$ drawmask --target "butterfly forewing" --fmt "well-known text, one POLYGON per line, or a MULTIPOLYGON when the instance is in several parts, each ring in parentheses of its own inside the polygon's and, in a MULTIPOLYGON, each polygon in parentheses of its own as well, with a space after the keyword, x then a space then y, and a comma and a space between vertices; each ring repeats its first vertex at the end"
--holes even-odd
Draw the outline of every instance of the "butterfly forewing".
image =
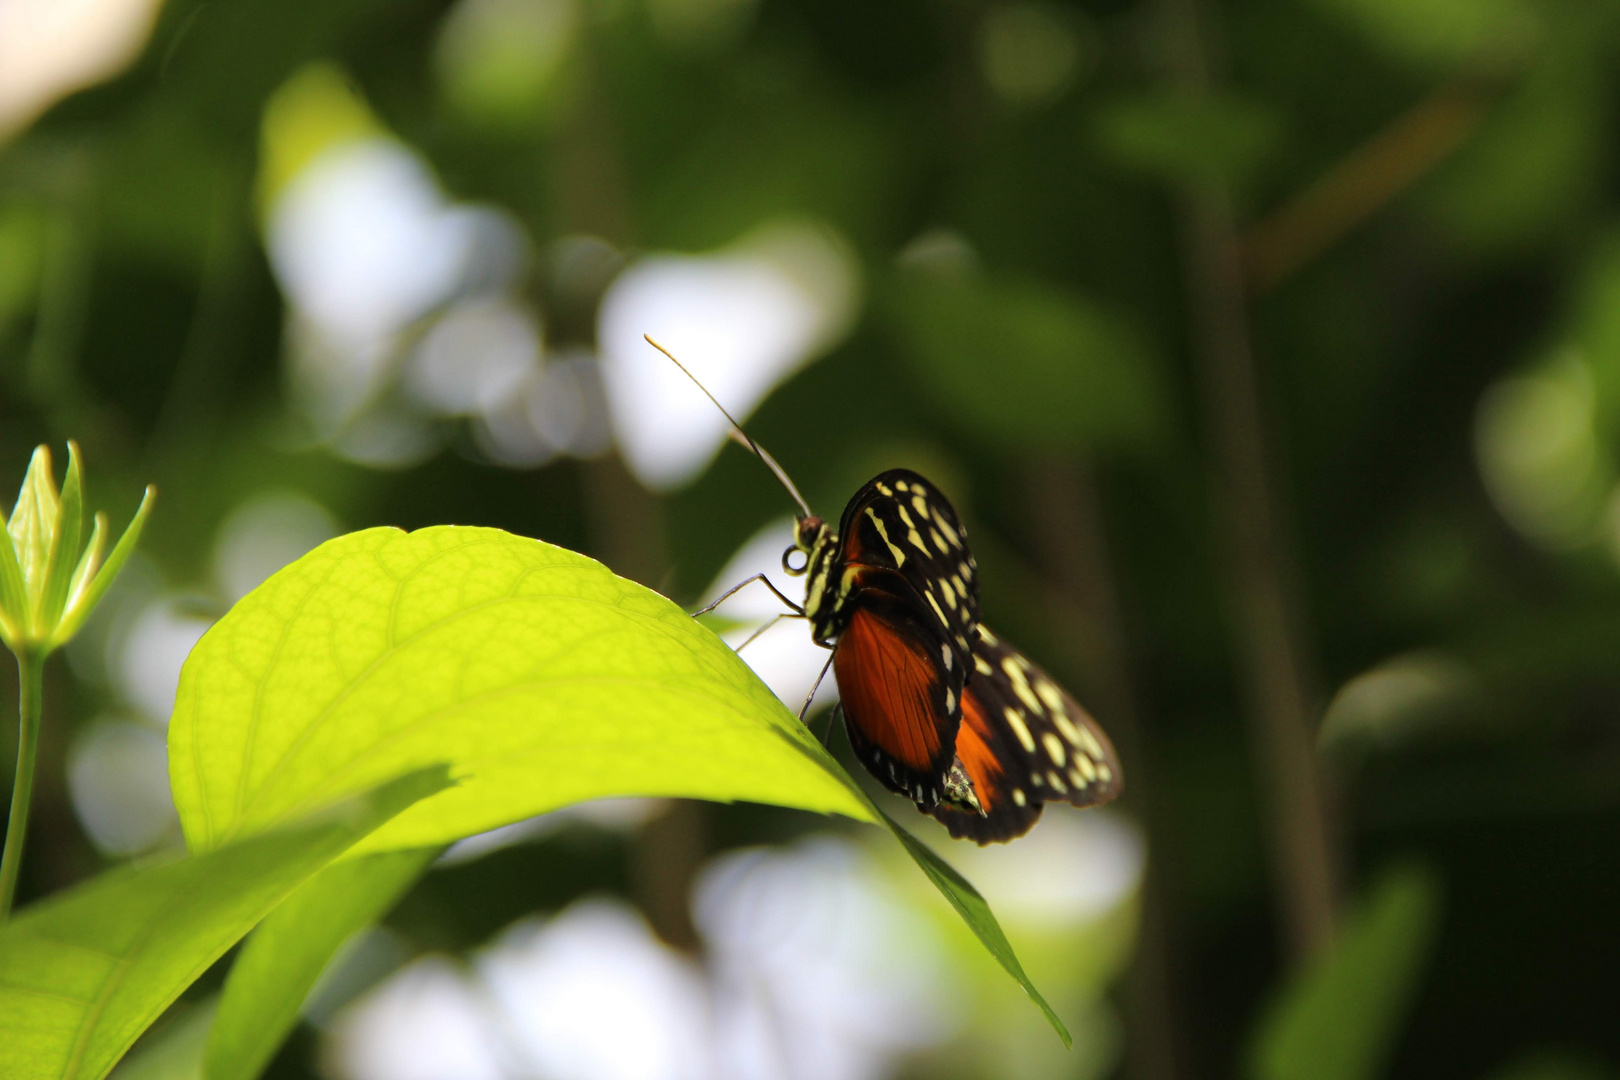
POLYGON ((908 469, 890 469, 871 480, 857 492, 845 509, 839 528, 841 563, 891 570, 909 585, 922 612, 933 617, 963 666, 970 662, 979 612, 976 566, 967 545, 966 534, 949 500, 931 483, 908 469))
POLYGON ((983 813, 976 813, 942 804, 927 809, 957 837, 968 837, 982 843, 1010 840, 1027 832, 1039 816, 1043 802, 1058 801, 1081 807, 1098 805, 1117 797, 1123 784, 1120 767, 1111 742, 1085 709, 1042 670, 982 626, 974 653, 974 670, 965 689, 962 720, 956 744, 957 754, 972 783, 983 813))
POLYGON ((846 726, 856 754, 881 783, 928 809, 940 801, 951 765, 977 628, 978 601, 975 569, 963 528, 947 498, 931 484, 910 470, 894 469, 879 475, 862 487, 846 506, 838 532, 813 557, 806 611, 817 640, 837 639, 834 668, 843 701, 846 726))

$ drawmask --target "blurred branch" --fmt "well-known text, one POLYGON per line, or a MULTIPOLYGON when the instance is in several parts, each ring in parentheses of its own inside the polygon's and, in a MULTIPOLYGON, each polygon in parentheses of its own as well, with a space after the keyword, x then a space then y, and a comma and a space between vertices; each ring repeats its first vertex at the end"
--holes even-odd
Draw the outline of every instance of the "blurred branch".
MULTIPOLYGON (((556 141, 551 191, 559 233, 585 233, 600 236, 621 250, 630 249, 635 239, 630 186, 613 110, 602 89, 601 57, 586 44, 581 46, 581 92, 573 114, 565 121, 556 141)), ((583 488, 595 554, 617 574, 666 592, 672 562, 662 500, 639 483, 616 453, 582 464, 583 488)), ((639 907, 658 936, 672 946, 692 952, 699 944, 690 909, 691 884, 708 852, 705 806, 692 800, 672 800, 667 811, 647 822, 637 835, 630 857, 631 884, 639 907)), ((585 332, 594 338, 594 317, 585 332)))
POLYGON ((644 824, 631 853, 630 878, 640 907, 658 936, 669 945, 694 953, 700 949, 700 940, 692 919, 689 900, 696 873, 708 850, 705 804, 694 799, 670 799, 668 809, 644 824))
MULTIPOLYGON (((1242 252, 1229 192, 1217 184, 1189 186, 1182 195, 1183 253, 1204 425, 1213 460, 1212 497, 1226 562, 1227 588, 1235 622, 1251 723, 1251 740, 1269 798, 1272 867, 1281 897, 1289 947, 1297 958, 1315 952, 1329 941, 1334 926, 1337 870, 1324 789, 1313 748, 1311 660, 1302 634, 1297 576, 1271 484, 1259 389, 1246 308, 1242 252)), ((1195 0, 1165 0, 1174 77, 1193 94, 1207 92, 1213 82, 1195 0)))
POLYGON ((1411 187, 1472 136, 1500 92, 1501 79, 1472 71, 1445 83, 1291 199, 1249 228, 1243 240, 1243 261, 1250 290, 1259 295, 1270 291, 1411 187))
MULTIPOLYGON (((1134 689, 1123 613, 1118 593, 1095 472, 1088 460, 1041 458, 1030 466, 1030 507, 1041 560, 1054 585, 1052 618, 1066 631, 1059 638, 1072 644, 1075 662, 1088 679, 1088 694, 1100 719, 1116 743, 1126 774, 1126 799, 1139 810, 1151 835, 1161 835, 1145 741, 1140 730, 1140 712, 1134 689)), ((1126 988, 1126 1075, 1133 1080, 1173 1080, 1178 1074, 1176 1028, 1169 910, 1160 863, 1150 853, 1142 888, 1142 911, 1136 954, 1126 988)))

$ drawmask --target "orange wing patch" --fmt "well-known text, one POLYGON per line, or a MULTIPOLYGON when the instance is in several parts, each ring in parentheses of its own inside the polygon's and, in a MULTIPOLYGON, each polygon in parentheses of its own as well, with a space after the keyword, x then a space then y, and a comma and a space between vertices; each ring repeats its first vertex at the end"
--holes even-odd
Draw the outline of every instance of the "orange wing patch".
POLYGON ((941 771, 941 757, 949 757, 942 730, 944 718, 937 716, 933 690, 938 679, 935 665, 910 638, 867 609, 857 610, 839 639, 834 658, 834 668, 847 722, 857 729, 861 739, 916 774, 941 771))
POLYGON ((956 744, 956 752, 973 785, 975 794, 985 814, 993 812, 1007 795, 1003 778, 1005 770, 992 745, 994 734, 980 700, 970 691, 963 696, 962 721, 956 744))

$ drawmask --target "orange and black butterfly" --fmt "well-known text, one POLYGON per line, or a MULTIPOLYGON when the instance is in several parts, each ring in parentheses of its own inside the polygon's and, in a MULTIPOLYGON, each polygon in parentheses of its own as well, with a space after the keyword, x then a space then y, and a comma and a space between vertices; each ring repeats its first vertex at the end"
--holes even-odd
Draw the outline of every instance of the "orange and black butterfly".
POLYGON ((809 624, 813 640, 830 650, 847 734, 857 757, 880 783, 941 821, 954 837, 968 837, 981 844, 1009 840, 1028 832, 1049 800, 1085 807, 1108 802, 1122 790, 1121 768, 1111 742, 1085 709, 1042 670, 980 623, 976 569, 963 526, 943 492, 918 474, 904 469, 888 470, 864 484, 847 505, 836 529, 812 513, 784 470, 732 420, 740 439, 773 470, 805 512, 796 519, 794 545, 783 552, 783 570, 808 579, 803 606, 776 594, 809 624))

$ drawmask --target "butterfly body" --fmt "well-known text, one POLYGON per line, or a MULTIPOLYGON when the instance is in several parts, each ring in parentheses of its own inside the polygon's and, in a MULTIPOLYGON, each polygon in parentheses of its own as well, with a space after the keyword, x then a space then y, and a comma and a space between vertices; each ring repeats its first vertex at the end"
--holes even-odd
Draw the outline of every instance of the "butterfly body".
POLYGON ((895 468, 872 479, 849 501, 836 531, 814 515, 799 518, 794 547, 784 554, 784 568, 808 576, 804 609, 814 640, 831 648, 845 724, 854 753, 879 782, 942 821, 953 835, 985 843, 1020 836, 1032 826, 1046 800, 1093 806, 1117 795, 1121 774, 1112 746, 1086 711, 1041 670, 980 625, 976 568, 964 528, 945 495, 917 473, 895 468), (805 553, 804 565, 795 568, 787 561, 795 551, 805 553))

